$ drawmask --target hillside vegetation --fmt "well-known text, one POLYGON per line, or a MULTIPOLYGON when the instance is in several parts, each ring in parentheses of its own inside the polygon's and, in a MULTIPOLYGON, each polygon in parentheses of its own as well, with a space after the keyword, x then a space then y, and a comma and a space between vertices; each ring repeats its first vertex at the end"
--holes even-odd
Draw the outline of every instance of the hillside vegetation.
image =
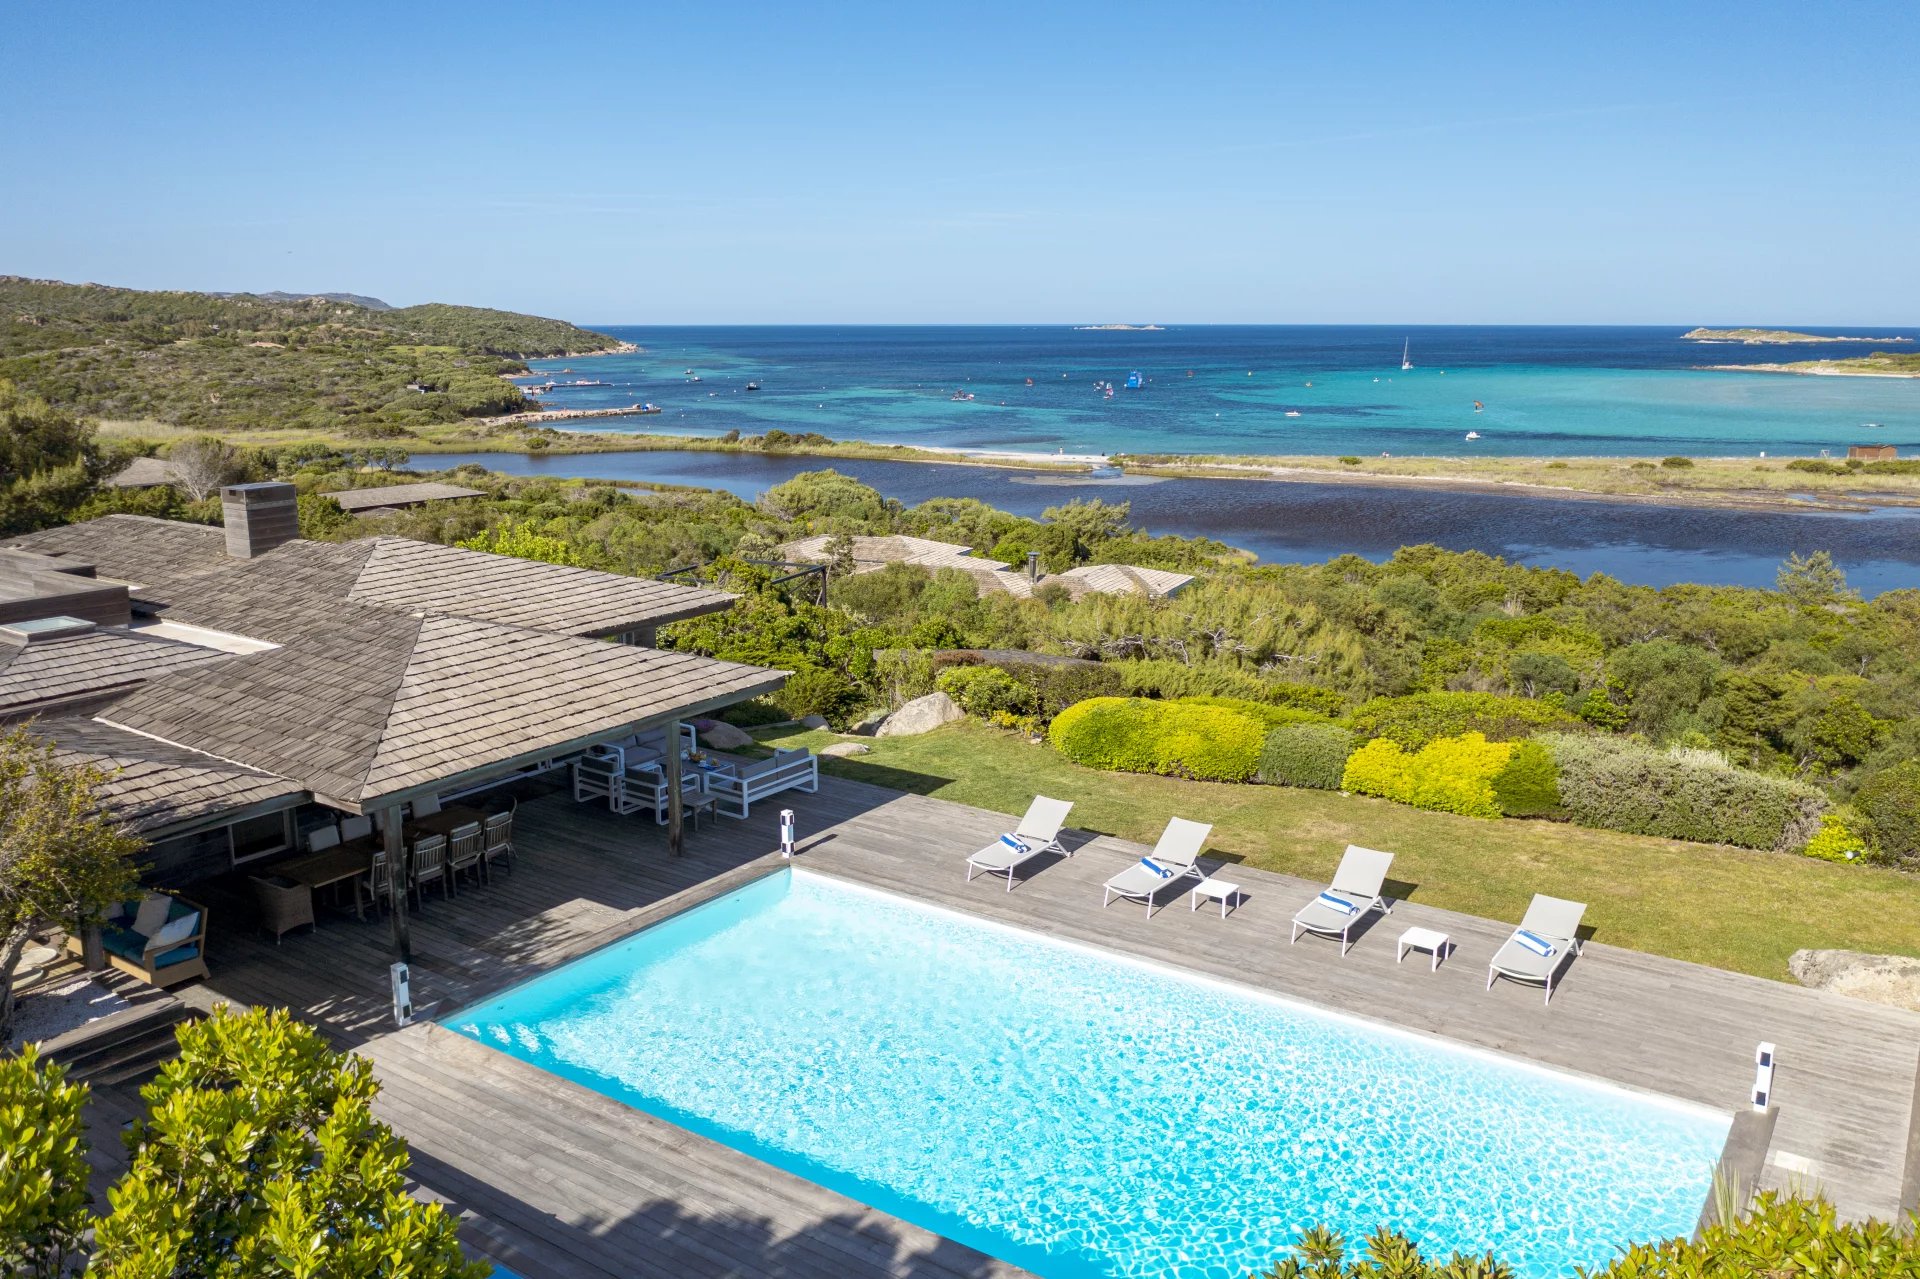
POLYGON ((559 321, 488 309, 437 304, 378 310, 337 300, 134 290, 0 277, 0 376, 63 410, 104 418, 140 419, 211 431, 300 428, 364 437, 399 437, 420 426, 522 410, 527 401, 501 374, 523 371, 526 358, 615 349, 618 340, 559 321))

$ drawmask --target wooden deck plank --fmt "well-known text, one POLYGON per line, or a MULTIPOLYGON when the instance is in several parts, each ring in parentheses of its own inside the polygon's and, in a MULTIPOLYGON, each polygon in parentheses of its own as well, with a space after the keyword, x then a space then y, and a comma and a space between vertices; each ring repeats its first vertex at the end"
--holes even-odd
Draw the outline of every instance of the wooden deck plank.
MULTIPOLYGON (((775 820, 781 806, 796 810, 802 866, 975 916, 1245 984, 1260 990, 1731 1112, 1744 1103, 1757 1040, 1778 1043, 1777 1119, 1768 1184, 1817 1182, 1847 1214, 1891 1216, 1899 1204, 1920 1034, 1920 1016, 1591 942, 1546 1008, 1536 987, 1485 986, 1485 963, 1509 926, 1422 906, 1416 893, 1370 927, 1346 957, 1324 939, 1288 943, 1290 915, 1319 885, 1238 866, 1220 868, 1247 891, 1231 917, 1187 909, 1185 892, 1169 888, 1151 919, 1134 903, 1102 909, 1100 883, 1144 850, 1110 837, 1068 833, 1074 856, 1041 862, 1009 893, 1001 880, 964 881, 963 857, 1007 827, 1005 816, 844 780, 823 779, 818 795, 786 794, 742 822, 722 819, 687 835, 687 857, 668 860, 661 827, 548 796, 520 805, 515 870, 444 903, 436 897, 413 923, 415 1006, 443 1014, 777 868, 775 820), (1449 932, 1457 950, 1433 973, 1422 955, 1396 966, 1393 939, 1414 924, 1449 932)), ((230 926, 211 943, 212 979, 177 993, 192 1003, 286 1004, 373 1060, 383 1083, 382 1113, 412 1143, 421 1190, 463 1213, 465 1237, 530 1279, 574 1279, 581 1275, 1012 1276, 1022 1272, 431 1025, 395 1032, 387 1000, 387 926, 334 913, 316 933, 273 945, 230 926)))

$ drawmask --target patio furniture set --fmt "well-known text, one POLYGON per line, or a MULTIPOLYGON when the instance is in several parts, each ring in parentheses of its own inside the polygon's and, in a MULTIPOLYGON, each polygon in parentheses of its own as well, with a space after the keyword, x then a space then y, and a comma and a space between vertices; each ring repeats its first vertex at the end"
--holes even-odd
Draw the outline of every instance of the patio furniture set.
MULTIPOLYGON (((1117 898, 1142 901, 1150 919, 1158 891, 1191 878, 1200 881, 1190 890, 1190 910, 1197 910, 1203 900, 1218 901, 1223 920, 1240 897, 1240 885, 1208 875, 1198 863, 1212 826, 1172 817, 1152 852, 1105 881, 1103 907, 1117 898)), ((1543 986, 1548 1004, 1563 966, 1581 951, 1579 930, 1586 905, 1537 893, 1521 922, 1489 960, 1488 989, 1500 978, 1543 986)), ((1390 915, 1393 906, 1383 891, 1394 854, 1349 844, 1329 886, 1300 908, 1292 919, 1292 943, 1304 933, 1339 939, 1343 958, 1354 944, 1353 931, 1375 911, 1390 915)), ((1010 892, 1019 867, 1048 852, 1072 855, 1059 839, 1072 803, 1037 796, 1015 829, 968 858, 968 881, 981 873, 1004 875, 1010 892)), ((1396 964, 1413 948, 1430 952, 1432 972, 1454 949, 1449 935, 1436 929, 1418 926, 1405 929, 1396 942, 1396 964)))
MULTIPOLYGON (((693 726, 682 724, 678 735, 681 760, 681 808, 697 829, 699 817, 717 814, 742 820, 749 816, 752 803, 788 789, 818 790, 818 759, 806 750, 780 750, 768 759, 750 761, 699 750, 693 726)), ((667 825, 672 804, 664 759, 665 732, 658 732, 590 748, 573 764, 573 791, 576 802, 604 801, 614 813, 649 812, 657 824, 667 825)))

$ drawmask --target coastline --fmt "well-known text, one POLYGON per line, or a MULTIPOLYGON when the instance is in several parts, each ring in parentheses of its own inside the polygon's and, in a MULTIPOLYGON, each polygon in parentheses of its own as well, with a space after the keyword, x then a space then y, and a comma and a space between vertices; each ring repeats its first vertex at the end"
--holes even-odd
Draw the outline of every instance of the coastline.
POLYGON ((1907 379, 1920 379, 1920 371, 1893 371, 1840 367, 1836 364, 1817 362, 1762 363, 1735 365, 1703 365, 1694 367, 1704 371, 1750 372, 1813 376, 1907 379))

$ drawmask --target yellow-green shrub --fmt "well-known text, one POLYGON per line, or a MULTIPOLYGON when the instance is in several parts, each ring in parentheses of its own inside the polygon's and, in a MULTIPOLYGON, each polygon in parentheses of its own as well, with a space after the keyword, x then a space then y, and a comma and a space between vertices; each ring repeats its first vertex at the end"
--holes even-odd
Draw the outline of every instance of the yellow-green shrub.
POLYGON ((1855 829, 1847 814, 1830 811, 1821 816, 1819 829, 1801 851, 1806 856, 1841 863, 1858 861, 1867 856, 1869 847, 1866 837, 1855 829))
POLYGON ((1513 755, 1514 743, 1489 741, 1477 732, 1433 740, 1414 753, 1383 737, 1369 742, 1349 757, 1342 779, 1342 789, 1387 798, 1421 808, 1486 818, 1498 818, 1503 814, 1492 784, 1513 755))
POLYGON ((1084 765, 1105 770, 1155 773, 1218 781, 1247 781, 1255 775, 1266 730, 1259 720, 1231 708, 1102 696, 1077 703, 1057 715, 1049 730, 1049 741, 1062 755, 1084 765))

